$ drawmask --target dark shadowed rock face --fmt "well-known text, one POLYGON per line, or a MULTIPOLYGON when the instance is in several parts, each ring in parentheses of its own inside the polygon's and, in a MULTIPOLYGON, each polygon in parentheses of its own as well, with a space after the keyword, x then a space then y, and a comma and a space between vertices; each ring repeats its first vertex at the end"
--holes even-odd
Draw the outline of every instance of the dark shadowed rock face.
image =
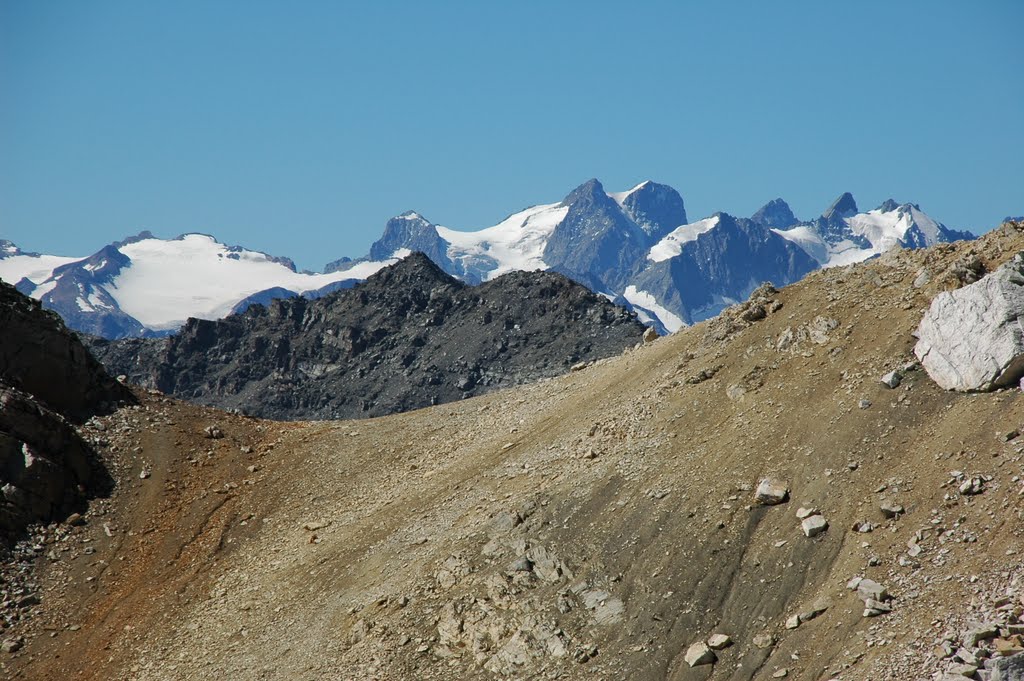
POLYGON ((355 288, 315 300, 279 300, 218 321, 189 320, 178 335, 166 339, 92 340, 92 349, 112 372, 127 375, 130 380, 197 402, 277 419, 325 419, 375 416, 423 407, 563 373, 576 363, 617 354, 640 341, 644 328, 632 314, 560 275, 548 272, 514 272, 471 288, 448 275, 419 252, 383 270, 355 288))
POLYGON ((109 491, 110 479, 88 446, 68 421, 59 414, 48 409, 32 396, 19 390, 0 384, 0 540, 5 543, 18 536, 29 523, 64 519, 73 511, 83 511, 88 496, 109 491))
POLYGON ((642 184, 628 195, 623 202, 623 208, 648 236, 653 244, 676 228, 688 222, 682 197, 675 189, 669 186, 649 181, 642 184))
POLYGON ((103 409, 105 404, 130 399, 130 392, 111 377, 81 343, 78 337, 67 329, 58 314, 43 310, 39 302, 17 292, 13 286, 0 282, 0 362, 0 381, 28 393, 54 411, 72 420, 81 420, 103 409))
POLYGON ((649 235, 623 213, 613 199, 608 196, 598 180, 592 179, 574 190, 562 202, 568 209, 566 217, 553 231, 544 249, 544 261, 553 269, 594 287, 598 291, 611 291, 620 289, 639 265, 651 242, 649 235))
POLYGON ((26 297, 7 284, 0 282, 0 396, 0 536, 6 542, 17 536, 29 523, 59 519, 82 506, 88 495, 104 491, 110 479, 97 462, 87 444, 79 437, 72 424, 131 398, 131 392, 108 376, 103 368, 67 329, 56 314, 42 310, 39 302, 26 297))

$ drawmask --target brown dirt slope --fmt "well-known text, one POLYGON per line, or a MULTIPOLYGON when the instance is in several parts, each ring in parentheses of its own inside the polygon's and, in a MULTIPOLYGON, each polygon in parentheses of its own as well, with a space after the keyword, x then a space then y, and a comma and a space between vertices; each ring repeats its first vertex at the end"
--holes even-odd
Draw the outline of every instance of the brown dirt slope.
POLYGON ((912 332, 934 293, 957 285, 980 265, 991 269, 1024 248, 1024 234, 1005 226, 975 242, 890 254, 868 264, 814 273, 802 282, 729 311, 721 317, 563 377, 435 408, 367 421, 273 424, 201 409, 147 394, 144 405, 92 423, 86 433, 107 439, 119 486, 112 498, 94 504, 85 526, 51 528, 38 534, 40 599, 5 636, 25 636, 25 646, 0 662, 9 677, 31 679, 463 679, 468 678, 731 679, 897 679, 929 678, 940 666, 933 647, 1020 578, 1022 445, 1007 434, 1024 423, 1024 401, 1017 390, 971 396, 941 391, 919 370, 910 369, 896 390, 881 385, 881 374, 912 362, 912 332), (869 619, 846 583, 853 576, 871 577, 893 592, 893 613, 869 619), (683 658, 690 645, 716 632, 733 638, 714 666, 689 667, 683 658), (766 474, 786 480, 792 492, 788 504, 756 506, 752 490, 766 474), (828 519, 829 529, 815 538, 804 537, 796 511, 813 506, 828 519), (962 496, 955 472, 989 477, 981 494, 962 496), (787 618, 828 606, 821 615, 789 630, 787 618), (906 514, 887 520, 878 508, 883 501, 902 504, 906 514), (226 437, 207 440, 201 431, 216 423, 226 437))

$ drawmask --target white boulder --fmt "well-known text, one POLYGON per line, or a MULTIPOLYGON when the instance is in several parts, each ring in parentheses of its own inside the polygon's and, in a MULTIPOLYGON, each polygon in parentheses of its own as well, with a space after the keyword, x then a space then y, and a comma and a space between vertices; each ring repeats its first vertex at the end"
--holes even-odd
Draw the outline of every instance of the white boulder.
POLYGON ((918 341, 913 351, 931 378, 942 388, 961 391, 986 391, 1017 384, 1024 373, 1024 253, 1019 253, 1010 261, 979 281, 954 291, 939 293, 917 328, 918 341))

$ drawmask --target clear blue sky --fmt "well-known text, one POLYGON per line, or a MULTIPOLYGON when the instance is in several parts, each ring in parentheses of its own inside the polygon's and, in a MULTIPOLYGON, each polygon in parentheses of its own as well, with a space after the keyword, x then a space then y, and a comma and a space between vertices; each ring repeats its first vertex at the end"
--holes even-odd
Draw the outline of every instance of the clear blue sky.
POLYGON ((788 200, 800 218, 816 215, 839 193, 851 190, 864 210, 889 197, 914 202, 951 227, 986 231, 1007 214, 1024 214, 1024 2, 1017 0, 698 2, 340 2, 3 0, 0 4, 0 236, 31 250, 82 256, 143 228, 165 237, 188 231, 208 231, 224 241, 293 257, 301 267, 318 269, 336 257, 363 255, 388 218, 410 208, 458 230, 486 226, 529 204, 555 201, 590 176, 619 191, 649 177, 679 189, 693 220, 719 210, 746 216, 777 195, 788 200))

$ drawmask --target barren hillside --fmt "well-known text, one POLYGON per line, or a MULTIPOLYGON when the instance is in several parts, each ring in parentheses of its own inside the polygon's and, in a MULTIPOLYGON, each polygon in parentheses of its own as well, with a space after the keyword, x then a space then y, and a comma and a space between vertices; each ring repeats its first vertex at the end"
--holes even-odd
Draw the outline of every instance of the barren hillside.
POLYGON ((3 638, 24 643, 0 658, 4 674, 23 679, 435 679, 497 678, 626 679, 926 679, 950 666, 941 650, 978 620, 1021 615, 1021 548, 1024 402, 1016 390, 977 395, 942 392, 913 362, 911 334, 934 295, 1024 250, 1024 234, 1005 226, 974 242, 895 252, 858 266, 820 271, 778 293, 767 288, 723 316, 563 377, 420 411, 355 422, 270 423, 144 394, 142 406, 89 422, 83 432, 103 447, 118 484, 110 499, 94 501, 82 525, 41 529, 23 549, 40 601, 20 606, 3 638), (688 666, 687 650, 717 633, 731 638, 712 665, 688 666), (850 579, 872 579, 892 594, 870 618, 850 579), (767 476, 789 487, 788 501, 774 506, 755 502, 755 488, 767 476), (822 515, 829 527, 812 538, 802 531, 800 508, 822 515), (889 389, 879 378, 894 368, 904 373, 900 386, 889 389))

